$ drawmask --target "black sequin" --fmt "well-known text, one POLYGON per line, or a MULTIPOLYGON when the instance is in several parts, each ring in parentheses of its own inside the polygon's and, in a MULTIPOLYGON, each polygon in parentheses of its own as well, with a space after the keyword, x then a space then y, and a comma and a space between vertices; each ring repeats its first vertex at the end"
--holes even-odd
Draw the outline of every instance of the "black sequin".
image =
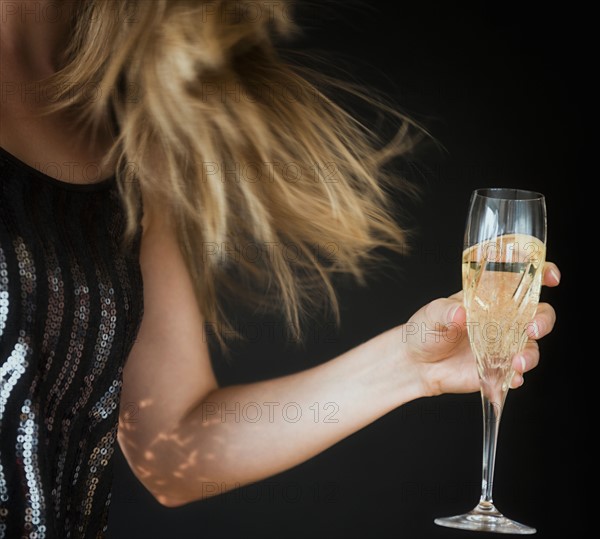
POLYGON ((106 529, 111 483, 111 461, 117 434, 118 408, 124 362, 136 338, 143 312, 143 290, 139 263, 140 229, 133 244, 125 251, 119 241, 126 222, 114 178, 95 184, 77 185, 59 181, 31 168, 0 148, 0 538, 100 538, 106 529))

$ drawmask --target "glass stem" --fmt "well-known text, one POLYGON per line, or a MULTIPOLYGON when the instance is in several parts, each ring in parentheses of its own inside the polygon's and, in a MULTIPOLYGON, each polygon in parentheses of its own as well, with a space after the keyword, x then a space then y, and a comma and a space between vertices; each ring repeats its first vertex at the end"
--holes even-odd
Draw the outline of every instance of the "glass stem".
POLYGON ((482 479, 481 496, 478 509, 485 511, 494 510, 492 492, 493 494, 493 482, 497 440, 501 416, 505 398, 508 390, 504 389, 501 384, 489 383, 481 380, 481 392, 483 412, 483 447, 482 470, 482 479))

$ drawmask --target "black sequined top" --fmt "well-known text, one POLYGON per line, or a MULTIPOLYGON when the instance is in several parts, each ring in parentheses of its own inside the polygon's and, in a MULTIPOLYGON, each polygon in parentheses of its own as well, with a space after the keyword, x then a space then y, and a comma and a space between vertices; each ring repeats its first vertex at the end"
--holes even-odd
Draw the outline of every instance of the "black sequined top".
POLYGON ((114 177, 94 184, 72 184, 49 177, 0 149, 0 538, 102 538, 106 527, 111 484, 111 459, 116 441, 119 400, 123 365, 137 334, 143 311, 142 281, 139 265, 139 233, 129 252, 121 252, 118 239, 126 224, 114 177))

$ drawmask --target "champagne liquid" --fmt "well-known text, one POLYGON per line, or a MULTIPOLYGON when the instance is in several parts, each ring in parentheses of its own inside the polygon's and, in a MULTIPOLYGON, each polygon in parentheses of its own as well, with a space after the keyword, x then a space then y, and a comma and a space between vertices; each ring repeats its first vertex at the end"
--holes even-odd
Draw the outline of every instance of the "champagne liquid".
POLYGON ((524 346, 528 337, 526 332, 535 314, 539 299, 545 255, 545 245, 538 239, 530 235, 511 234, 497 237, 471 247, 463 252, 463 287, 470 343, 476 359, 480 377, 483 381, 494 386, 500 384, 505 392, 513 375, 511 360, 524 346))

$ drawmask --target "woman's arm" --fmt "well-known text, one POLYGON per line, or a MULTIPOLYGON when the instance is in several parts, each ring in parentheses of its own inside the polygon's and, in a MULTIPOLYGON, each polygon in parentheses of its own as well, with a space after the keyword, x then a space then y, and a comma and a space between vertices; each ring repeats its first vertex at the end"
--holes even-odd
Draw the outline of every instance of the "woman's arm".
MULTIPOLYGON (((141 256, 144 285, 145 312, 138 338, 125 366, 119 430, 119 442, 134 473, 163 505, 176 506, 217 494, 238 486, 263 479, 303 462, 404 403, 417 398, 449 391, 460 392, 478 390, 478 381, 464 326, 464 312, 457 297, 433 301, 422 309, 406 324, 385 332, 326 363, 299 373, 262 382, 219 388, 212 371, 201 315, 194 298, 192 284, 173 234, 165 223, 144 227, 141 256)), ((554 322, 554 312, 548 305, 541 305, 536 319, 540 336, 550 331, 554 322)), ((526 351, 526 369, 516 357, 515 366, 520 373, 537 365, 537 348, 534 342, 526 351)), ((558 280, 548 271, 547 284, 557 284, 558 280)))

